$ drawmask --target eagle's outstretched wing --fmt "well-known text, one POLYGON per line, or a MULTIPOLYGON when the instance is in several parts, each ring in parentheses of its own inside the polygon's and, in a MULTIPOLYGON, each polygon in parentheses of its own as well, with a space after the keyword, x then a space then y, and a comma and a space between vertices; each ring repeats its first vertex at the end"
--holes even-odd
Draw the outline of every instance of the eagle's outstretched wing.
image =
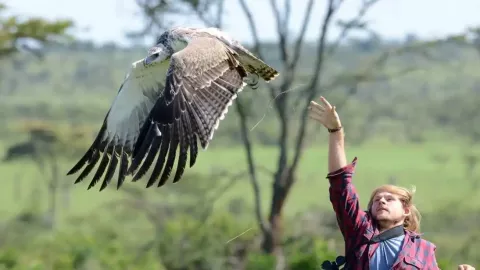
POLYGON ((142 128, 134 150, 132 163, 128 173, 134 174, 134 181, 140 179, 154 163, 154 159, 158 155, 151 177, 147 183, 147 187, 151 186, 160 178, 158 186, 163 186, 171 174, 179 148, 177 167, 173 182, 180 181, 187 163, 188 150, 190 154, 189 164, 191 168, 195 163, 198 151, 197 140, 198 138, 202 148, 206 149, 213 136, 214 132, 218 127, 219 123, 225 116, 232 102, 245 85, 242 79, 248 75, 245 70, 235 58, 236 53, 217 39, 208 37, 197 37, 190 41, 187 47, 172 55, 165 85, 165 93, 155 104, 142 128))
POLYGON ((102 126, 96 138, 84 155, 73 167, 67 174, 70 175, 77 172, 86 166, 78 177, 75 183, 79 183, 87 177, 99 162, 99 165, 88 188, 89 189, 95 185, 104 175, 103 182, 100 191, 104 189, 112 179, 117 168, 119 165, 117 189, 121 186, 127 174, 127 171, 135 143, 139 136, 140 131, 159 96, 163 93, 164 87, 164 81, 168 68, 168 61, 145 67, 142 59, 132 64, 132 67, 121 86, 116 97, 111 106, 105 118, 102 126))

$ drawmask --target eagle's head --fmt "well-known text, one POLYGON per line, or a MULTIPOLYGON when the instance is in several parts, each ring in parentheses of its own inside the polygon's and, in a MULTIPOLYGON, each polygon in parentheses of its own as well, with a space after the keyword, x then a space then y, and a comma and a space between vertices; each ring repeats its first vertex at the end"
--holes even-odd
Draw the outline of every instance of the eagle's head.
POLYGON ((188 44, 190 37, 185 31, 185 29, 175 28, 170 30, 165 31, 156 41, 156 45, 150 48, 147 56, 144 60, 144 65, 149 65, 158 62, 162 62, 170 57, 174 53, 179 51, 185 48, 188 44))

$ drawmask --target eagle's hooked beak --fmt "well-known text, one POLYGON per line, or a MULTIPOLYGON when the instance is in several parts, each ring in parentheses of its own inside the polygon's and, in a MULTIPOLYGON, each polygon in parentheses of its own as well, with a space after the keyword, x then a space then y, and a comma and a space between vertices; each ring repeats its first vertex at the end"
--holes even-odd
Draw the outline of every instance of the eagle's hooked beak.
POLYGON ((144 60, 144 65, 148 65, 152 63, 163 53, 163 48, 161 47, 155 46, 149 49, 148 55, 144 60))

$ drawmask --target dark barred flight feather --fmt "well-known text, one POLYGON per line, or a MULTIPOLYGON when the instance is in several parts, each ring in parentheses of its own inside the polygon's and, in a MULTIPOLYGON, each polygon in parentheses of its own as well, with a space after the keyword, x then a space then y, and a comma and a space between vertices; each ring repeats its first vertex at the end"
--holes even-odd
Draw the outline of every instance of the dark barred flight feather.
POLYGON ((277 76, 278 72, 250 53, 238 43, 216 29, 176 28, 164 33, 156 46, 152 48, 146 58, 133 64, 132 69, 122 84, 117 96, 106 116, 99 133, 89 149, 67 174, 73 174, 84 168, 75 182, 79 183, 94 171, 88 190, 103 178, 100 190, 105 190, 117 171, 118 175, 117 189, 122 185, 127 175, 133 176, 132 182, 138 181, 153 169, 146 184, 147 188, 157 183, 157 187, 163 186, 173 174, 173 184, 181 179, 187 165, 194 167, 198 153, 198 141, 203 149, 207 149, 221 120, 225 117, 231 104, 245 85, 255 87, 259 76, 268 82, 277 76), (257 80, 247 81, 256 75, 257 80))

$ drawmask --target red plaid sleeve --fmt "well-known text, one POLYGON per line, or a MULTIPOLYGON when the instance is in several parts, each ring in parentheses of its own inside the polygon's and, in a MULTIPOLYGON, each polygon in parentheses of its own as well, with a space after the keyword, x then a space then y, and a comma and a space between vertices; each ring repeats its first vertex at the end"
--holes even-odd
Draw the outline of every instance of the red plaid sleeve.
POLYGON ((338 224, 345 239, 354 237, 358 234, 363 232, 365 227, 369 225, 369 220, 366 213, 360 207, 357 191, 352 183, 352 179, 357 161, 356 156, 351 164, 337 170, 328 174, 327 177, 330 183, 329 194, 330 192, 330 200, 336 215, 338 224))

